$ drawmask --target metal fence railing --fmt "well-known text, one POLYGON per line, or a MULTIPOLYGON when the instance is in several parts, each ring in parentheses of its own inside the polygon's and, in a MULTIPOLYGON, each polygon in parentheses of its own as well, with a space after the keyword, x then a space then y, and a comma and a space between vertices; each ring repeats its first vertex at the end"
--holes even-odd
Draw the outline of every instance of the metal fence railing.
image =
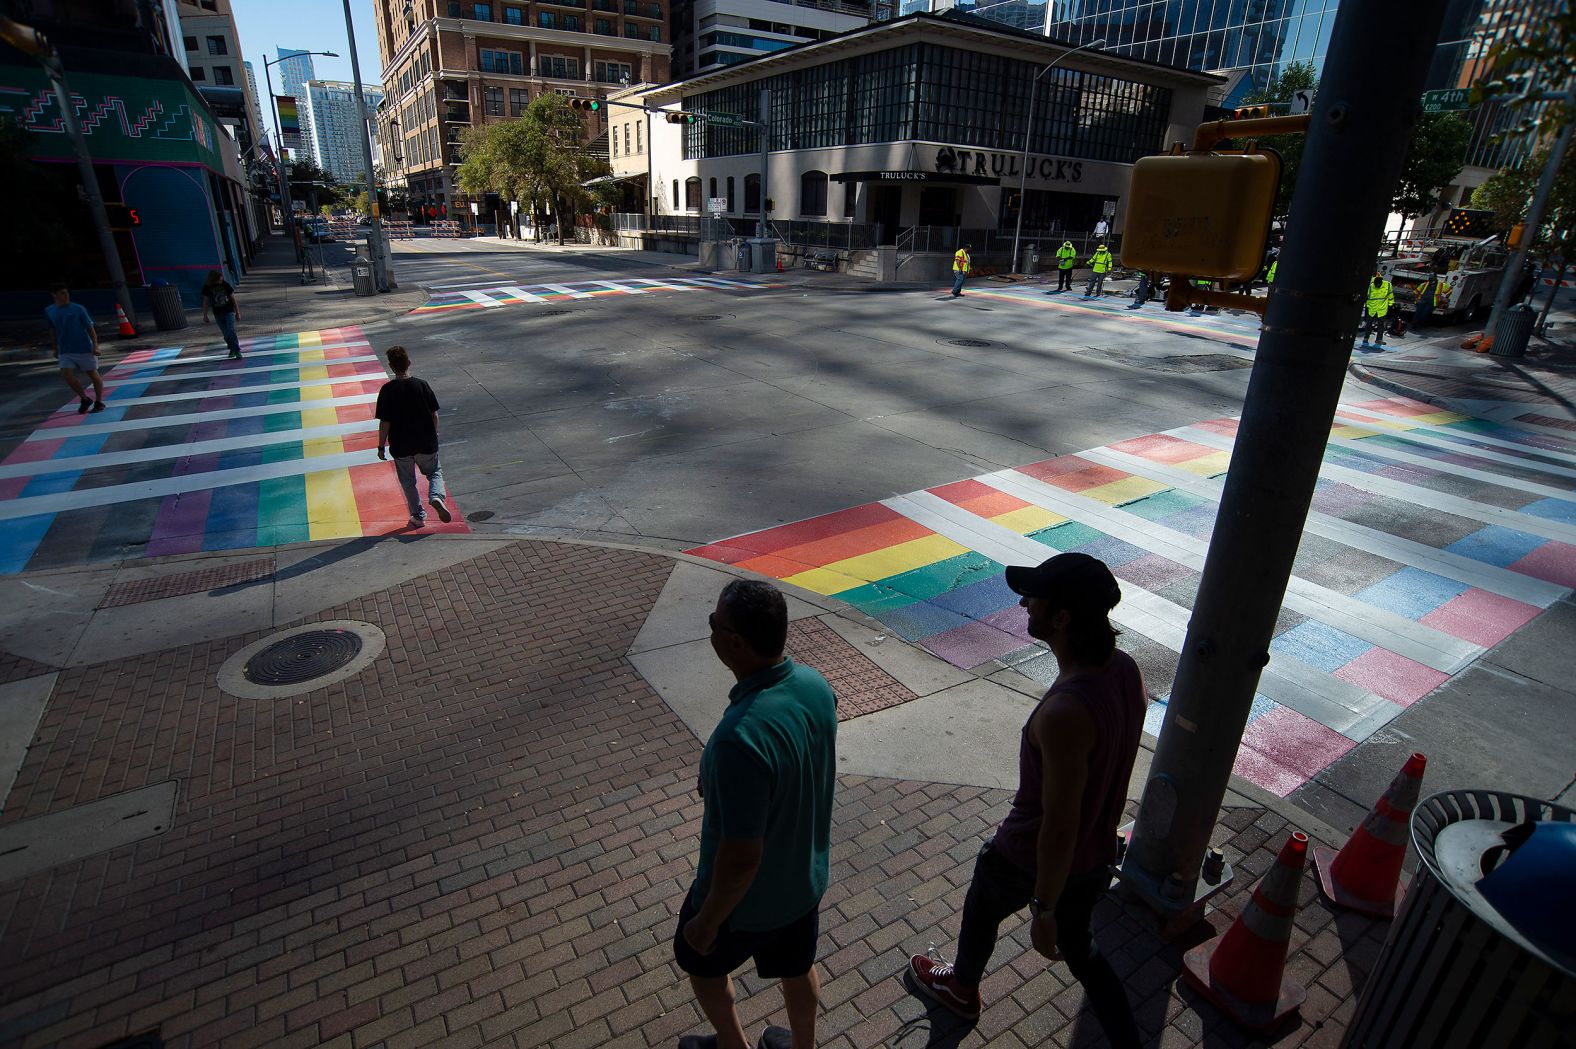
POLYGON ((1098 244, 1104 243, 1114 254, 1119 254, 1121 238, 1117 235, 1098 237, 1091 233, 1074 233, 1063 230, 1024 230, 1018 235, 1012 229, 1002 230, 948 226, 916 226, 903 229, 895 239, 900 255, 955 252, 963 244, 970 245, 971 255, 978 260, 999 259, 1004 262, 1011 261, 1015 239, 1021 248, 1036 244, 1041 255, 1042 267, 1064 241, 1070 241, 1078 253, 1078 263, 1083 266, 1098 244))
MULTIPOLYGON (((612 217, 612 229, 623 232, 643 231, 696 237, 700 239, 715 240, 756 236, 758 222, 753 216, 736 217, 683 214, 677 215, 665 214, 649 216, 638 213, 615 213, 612 217)), ((805 220, 769 220, 767 233, 786 245, 835 250, 861 250, 874 248, 877 243, 878 226, 867 224, 805 220)))

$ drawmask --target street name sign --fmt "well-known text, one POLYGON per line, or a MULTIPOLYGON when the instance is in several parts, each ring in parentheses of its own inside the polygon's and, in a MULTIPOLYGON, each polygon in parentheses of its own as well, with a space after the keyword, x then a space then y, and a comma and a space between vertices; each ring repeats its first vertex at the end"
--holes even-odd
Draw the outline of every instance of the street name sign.
POLYGON ((729 128, 739 128, 743 126, 743 118, 735 114, 707 111, 705 117, 710 126, 729 128))
POLYGON ((1432 113, 1462 111, 1469 108, 1469 91, 1465 89, 1442 89, 1426 91, 1422 96, 1422 108, 1424 113, 1432 113))

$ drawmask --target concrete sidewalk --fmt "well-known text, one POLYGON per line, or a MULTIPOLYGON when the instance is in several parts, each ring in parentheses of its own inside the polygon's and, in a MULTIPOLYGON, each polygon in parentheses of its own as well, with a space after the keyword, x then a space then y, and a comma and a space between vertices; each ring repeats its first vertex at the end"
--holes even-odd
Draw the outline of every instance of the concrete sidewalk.
MULTIPOLYGON (((0 792, 0 1017, 0 1046, 90 1047, 155 1029, 169 1046, 672 1046, 681 1033, 707 1030, 671 957, 672 922, 693 873, 701 805, 693 790, 701 741, 722 708, 730 680, 708 651, 706 614, 733 569, 667 552, 557 540, 433 536, 301 545, 31 574, 0 580, 0 741, 0 792), (369 624, 359 672, 251 697, 234 674, 283 625, 369 624)), ((832 884, 822 908, 823 1046, 1083 1046, 1101 1041, 1064 964, 1049 966, 1029 948, 1027 925, 1009 923, 983 990, 987 1011, 974 1028, 929 1011, 898 979, 907 957, 934 943, 950 954, 975 852, 1008 807, 1020 730, 1034 696, 950 667, 828 599, 793 591, 790 652, 827 674, 839 696, 841 723, 832 884)), ((1166 944, 1146 914, 1111 898, 1097 910, 1098 937, 1126 982, 1142 1028, 1156 1045, 1258 1046, 1177 982, 1181 954, 1208 931, 1166 944)), ((1308 876, 1287 971, 1310 989, 1300 1020, 1272 1044, 1335 1046, 1387 925, 1328 910, 1308 876)), ((1292 826, 1337 845, 1337 833, 1249 784, 1234 780, 1215 837, 1239 875, 1209 924, 1223 930, 1292 826)), ((755 1037, 763 1021, 784 1022, 780 995, 750 975, 740 981, 741 1010, 755 1037)))

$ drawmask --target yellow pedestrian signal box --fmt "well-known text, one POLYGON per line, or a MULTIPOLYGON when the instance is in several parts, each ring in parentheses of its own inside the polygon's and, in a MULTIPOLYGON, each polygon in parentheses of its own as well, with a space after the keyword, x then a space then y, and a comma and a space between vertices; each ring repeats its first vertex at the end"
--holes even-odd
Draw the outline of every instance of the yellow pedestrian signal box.
POLYGON ((1280 156, 1274 150, 1258 149, 1251 152, 1217 152, 1145 157, 1137 161, 1132 171, 1120 261, 1125 268, 1240 282, 1253 278, 1263 264, 1282 167, 1280 156))

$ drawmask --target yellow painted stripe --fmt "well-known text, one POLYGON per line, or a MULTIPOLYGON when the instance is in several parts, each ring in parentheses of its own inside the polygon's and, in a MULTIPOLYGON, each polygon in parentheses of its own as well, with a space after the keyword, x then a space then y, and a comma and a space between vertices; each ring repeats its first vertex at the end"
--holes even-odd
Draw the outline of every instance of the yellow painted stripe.
POLYGON ((1000 515, 990 519, 993 523, 1023 535, 1045 528, 1065 523, 1068 518, 1038 506, 1029 506, 1000 515))
POLYGON ((939 535, 930 535, 846 559, 788 577, 783 580, 819 593, 831 594, 932 564, 967 552, 968 548, 939 535))
POLYGON ((1080 491, 1079 495, 1100 501, 1112 506, 1120 505, 1168 489, 1169 485, 1140 476, 1129 476, 1122 479, 1080 491))
POLYGON ((333 469, 305 475, 308 520, 311 540, 357 537, 363 534, 348 468, 333 469))
POLYGON ((1339 424, 1331 428, 1331 437, 1338 439, 1359 439, 1380 435, 1377 431, 1360 427, 1353 425, 1339 424))
POLYGON ((326 351, 321 348, 316 350, 308 350, 298 354, 298 362, 324 361, 326 351))
POLYGON ((317 331, 297 332, 297 347, 300 348, 321 346, 323 341, 321 332, 317 331))
POLYGON ((1212 476, 1226 472, 1229 467, 1230 453, 1217 450, 1205 455, 1189 460, 1175 464, 1179 468, 1206 477, 1212 476))
MULTIPOLYGON (((320 380, 329 378, 328 370, 325 364, 314 367, 308 367, 304 366, 300 368, 299 380, 303 382, 314 380, 320 380)), ((305 391, 303 391, 303 397, 305 397, 305 391)))
MULTIPOLYGON (((310 408, 312 402, 330 400, 333 396, 333 388, 327 385, 315 387, 307 387, 300 390, 302 408, 301 413, 303 428, 334 425, 339 421, 336 409, 331 406, 310 408)), ((327 442, 314 440, 305 443, 305 454, 309 456, 328 454, 335 454, 342 450, 342 442, 337 437, 327 442), (332 447, 332 451, 324 450, 332 447)))
POLYGON ((1464 420, 1469 417, 1458 413, 1446 411, 1440 411, 1417 416, 1409 417, 1410 421, 1417 425, 1441 425, 1464 420))

